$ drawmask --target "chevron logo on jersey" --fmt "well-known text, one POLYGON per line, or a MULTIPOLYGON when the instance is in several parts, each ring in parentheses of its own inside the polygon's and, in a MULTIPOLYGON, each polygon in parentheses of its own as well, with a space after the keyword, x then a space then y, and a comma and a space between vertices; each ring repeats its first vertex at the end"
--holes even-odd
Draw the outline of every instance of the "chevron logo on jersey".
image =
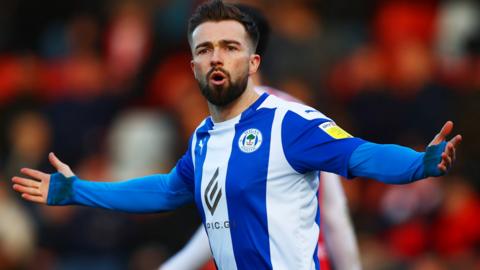
POLYGON ((219 168, 217 168, 212 178, 209 182, 206 188, 204 195, 204 197, 207 207, 213 217, 214 213, 222 195, 222 191, 219 187, 219 185, 217 179, 219 172, 219 168))

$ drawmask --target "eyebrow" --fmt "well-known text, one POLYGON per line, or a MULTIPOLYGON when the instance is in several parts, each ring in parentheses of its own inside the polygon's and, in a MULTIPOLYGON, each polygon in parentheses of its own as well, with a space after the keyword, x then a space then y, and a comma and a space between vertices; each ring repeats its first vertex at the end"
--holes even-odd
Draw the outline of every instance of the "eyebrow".
MULTIPOLYGON (((235 44, 241 46, 241 43, 235 40, 221 40, 219 43, 222 45, 235 44)), ((198 44, 195 48, 195 50, 202 47, 207 47, 212 46, 212 42, 208 41, 198 44)))

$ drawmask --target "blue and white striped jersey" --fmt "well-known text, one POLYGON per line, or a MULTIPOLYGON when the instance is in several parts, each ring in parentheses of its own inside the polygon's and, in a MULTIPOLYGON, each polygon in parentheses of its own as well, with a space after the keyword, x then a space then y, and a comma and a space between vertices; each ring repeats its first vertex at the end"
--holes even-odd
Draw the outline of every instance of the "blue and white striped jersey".
POLYGON ((348 177, 348 163, 351 154, 364 140, 352 137, 337 126, 327 117, 313 108, 293 102, 288 102, 266 93, 239 116, 221 123, 215 123, 209 118, 205 119, 196 130, 191 138, 189 150, 177 164, 177 171, 195 195, 195 201, 208 235, 213 256, 219 269, 276 269, 319 269, 317 254, 317 245, 319 229, 319 212, 317 195, 319 170, 332 172, 348 177))

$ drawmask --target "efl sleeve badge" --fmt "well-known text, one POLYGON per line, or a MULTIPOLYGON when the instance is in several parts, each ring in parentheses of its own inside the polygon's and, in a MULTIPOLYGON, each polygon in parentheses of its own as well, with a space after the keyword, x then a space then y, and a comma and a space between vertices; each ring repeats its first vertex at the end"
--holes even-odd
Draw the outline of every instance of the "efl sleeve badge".
POLYGON ((330 136, 335 139, 339 139, 352 138, 353 136, 348 133, 344 130, 338 126, 333 122, 326 122, 319 125, 320 130, 321 129, 330 136))

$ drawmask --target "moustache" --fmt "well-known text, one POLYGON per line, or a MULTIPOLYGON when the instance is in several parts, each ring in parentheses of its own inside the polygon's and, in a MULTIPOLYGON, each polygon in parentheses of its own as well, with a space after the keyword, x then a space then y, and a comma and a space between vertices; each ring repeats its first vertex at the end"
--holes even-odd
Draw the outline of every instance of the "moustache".
POLYGON ((210 78, 211 74, 214 72, 220 71, 221 72, 226 76, 224 77, 230 78, 230 76, 229 72, 224 69, 221 67, 214 67, 212 68, 208 71, 206 75, 207 79, 210 78))

